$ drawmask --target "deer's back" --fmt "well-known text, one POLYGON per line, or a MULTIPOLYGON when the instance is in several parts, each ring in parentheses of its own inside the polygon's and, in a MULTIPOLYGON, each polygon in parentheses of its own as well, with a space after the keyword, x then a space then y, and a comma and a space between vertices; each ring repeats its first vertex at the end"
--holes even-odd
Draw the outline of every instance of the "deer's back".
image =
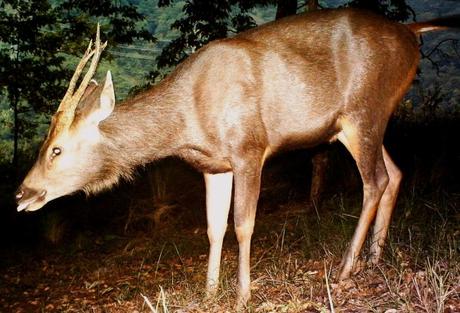
POLYGON ((219 146, 234 146, 251 138, 252 144, 269 145, 274 151, 284 146, 311 146, 331 139, 339 130, 338 120, 343 116, 372 120, 376 115, 387 116, 391 114, 405 89, 401 86, 419 62, 416 36, 405 26, 369 13, 346 9, 348 10, 323 11, 286 18, 240 34, 232 38, 214 42, 206 46, 183 65, 189 72, 182 71, 190 91, 190 112, 202 135, 199 139, 210 138, 219 146))

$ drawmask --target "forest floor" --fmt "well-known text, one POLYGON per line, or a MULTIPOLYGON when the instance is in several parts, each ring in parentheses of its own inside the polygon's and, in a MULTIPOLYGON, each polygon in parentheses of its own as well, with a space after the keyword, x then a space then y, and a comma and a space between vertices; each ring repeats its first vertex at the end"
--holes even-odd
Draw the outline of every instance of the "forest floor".
MULTIPOLYGON (((251 265, 252 297, 247 312, 460 312, 460 215, 457 205, 460 195, 448 195, 447 200, 432 201, 422 197, 407 197, 400 202, 405 209, 396 211, 384 257, 377 267, 362 262, 361 270, 340 285, 335 279, 341 255, 351 237, 359 209, 359 200, 338 196, 333 196, 321 206, 321 210, 307 209, 308 203, 292 201, 273 211, 262 210, 257 219, 252 245, 251 265), (416 213, 422 208, 427 214, 416 213)), ((232 225, 228 227, 223 253, 220 291, 215 299, 205 301, 204 294, 208 247, 205 224, 188 222, 179 215, 149 232, 135 232, 128 235, 84 234, 70 246, 57 246, 45 245, 30 250, 2 251, 3 259, 0 265, 0 312, 232 312, 236 293, 237 245, 232 225)), ((367 256, 367 245, 362 255, 367 256)))

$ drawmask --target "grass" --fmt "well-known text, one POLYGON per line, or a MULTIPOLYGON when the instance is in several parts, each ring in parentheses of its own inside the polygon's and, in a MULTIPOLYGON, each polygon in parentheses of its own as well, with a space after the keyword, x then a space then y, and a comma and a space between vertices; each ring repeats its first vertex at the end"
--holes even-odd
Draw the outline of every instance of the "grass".
MULTIPOLYGON (((315 209, 304 200, 294 197, 288 199, 277 208, 267 208, 268 201, 260 208, 253 239, 251 263, 252 269, 252 299, 247 312, 456 312, 460 310, 460 227, 459 194, 439 191, 430 194, 417 193, 412 189, 405 188, 400 197, 391 226, 383 259, 377 267, 366 263, 356 275, 340 284, 335 279, 341 256, 352 235, 359 215, 361 202, 360 195, 339 193, 326 196, 322 204, 315 209)), ((47 253, 23 252, 20 259, 0 269, 0 311, 23 312, 37 311, 84 312, 232 312, 236 294, 237 245, 232 226, 229 227, 224 245, 220 291, 215 299, 205 300, 204 293, 208 249, 205 221, 192 216, 191 210, 183 210, 184 201, 175 203, 177 212, 161 217, 162 227, 153 227, 148 223, 139 223, 134 219, 124 225, 124 235, 114 237, 94 234, 91 243, 69 254, 60 249, 48 248, 47 253)), ((174 198, 166 192, 166 186, 152 184, 154 199, 153 206, 160 208, 174 198)), ((362 255, 365 262, 369 244, 367 243, 362 255)))
MULTIPOLYGON (((252 301, 248 311, 253 312, 331 312, 335 306, 337 312, 454 312, 460 309, 459 285, 460 275, 460 262, 457 242, 458 232, 458 208, 454 207, 458 200, 456 195, 436 194, 427 196, 418 195, 416 199, 411 195, 402 198, 393 222, 384 258, 378 266, 367 265, 351 279, 342 284, 337 284, 334 279, 341 254, 352 233, 358 201, 342 195, 337 195, 324 204, 318 216, 300 208, 305 203, 293 204, 286 210, 259 217, 253 245, 252 270, 252 301), (328 210, 330 206, 340 207, 338 211, 328 210)), ((202 293, 202 284, 185 275, 179 288, 173 280, 162 283, 167 305, 172 311, 197 312, 210 312, 231 311, 235 293, 234 287, 235 283, 236 244, 228 241, 224 255, 221 295, 214 303, 201 301, 202 293), (189 299, 194 299, 192 306, 189 299)))

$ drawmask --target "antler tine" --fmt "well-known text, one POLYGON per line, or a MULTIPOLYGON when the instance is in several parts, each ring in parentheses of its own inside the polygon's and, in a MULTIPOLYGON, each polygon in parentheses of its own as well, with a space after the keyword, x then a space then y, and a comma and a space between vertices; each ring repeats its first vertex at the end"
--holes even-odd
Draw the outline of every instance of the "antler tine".
POLYGON ((97 66, 102 52, 106 46, 107 42, 101 45, 100 38, 100 26, 98 22, 96 37, 94 53, 90 66, 81 83, 74 95, 72 100, 72 106, 75 107, 86 89, 89 83, 96 71, 97 66))
POLYGON ((90 42, 85 52, 85 53, 77 66, 77 67, 72 77, 65 95, 64 96, 58 109, 58 111, 65 111, 66 109, 66 105, 71 98, 72 98, 75 88, 77 82, 80 76, 80 75, 88 61, 94 53, 95 51, 91 49, 92 47, 92 40, 90 40, 90 42))

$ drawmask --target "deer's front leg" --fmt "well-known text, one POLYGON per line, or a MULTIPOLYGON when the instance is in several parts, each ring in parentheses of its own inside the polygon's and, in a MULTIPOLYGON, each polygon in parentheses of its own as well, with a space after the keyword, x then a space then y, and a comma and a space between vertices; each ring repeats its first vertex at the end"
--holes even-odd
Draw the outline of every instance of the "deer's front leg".
POLYGON ((235 230, 239 246, 238 275, 238 285, 237 308, 238 310, 245 307, 250 297, 250 248, 255 219, 258 197, 259 197, 261 172, 262 164, 258 162, 253 161, 234 167, 235 181, 234 212, 234 218, 235 230))
POLYGON ((231 201, 232 186, 233 180, 233 172, 229 172, 218 174, 204 174, 206 189, 206 207, 208 228, 207 232, 210 244, 210 248, 208 265, 206 291, 207 297, 211 297, 215 295, 218 288, 222 247, 223 241, 227 226, 228 215, 231 201))

